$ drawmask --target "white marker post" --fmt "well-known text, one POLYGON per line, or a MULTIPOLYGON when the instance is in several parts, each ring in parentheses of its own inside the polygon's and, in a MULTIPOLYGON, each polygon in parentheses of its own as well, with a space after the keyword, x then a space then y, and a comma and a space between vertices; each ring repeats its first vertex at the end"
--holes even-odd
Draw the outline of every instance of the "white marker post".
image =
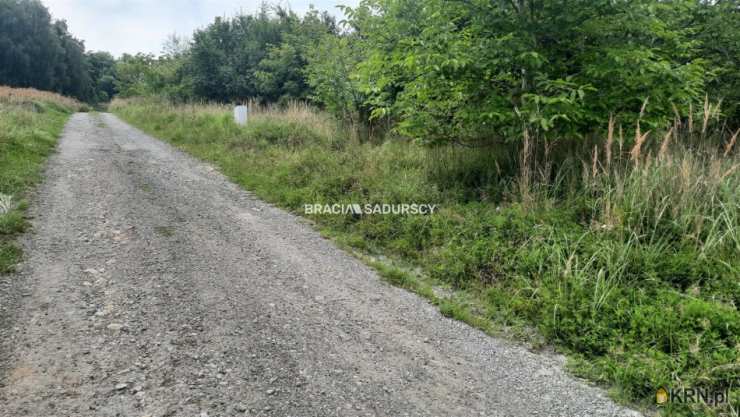
POLYGON ((242 126, 247 124, 248 118, 248 107, 244 105, 239 105, 234 108, 234 115, 235 123, 242 126))

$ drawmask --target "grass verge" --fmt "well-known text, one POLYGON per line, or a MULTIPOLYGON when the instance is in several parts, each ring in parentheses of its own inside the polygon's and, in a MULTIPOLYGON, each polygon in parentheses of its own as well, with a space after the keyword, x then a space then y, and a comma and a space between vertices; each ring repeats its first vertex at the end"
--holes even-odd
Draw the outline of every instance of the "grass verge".
MULTIPOLYGON (((429 149, 399 139, 367 144, 355 141, 326 116, 299 104, 285 109, 255 109, 246 127, 235 126, 228 108, 216 106, 174 106, 148 99, 114 102, 112 110, 127 121, 219 167, 223 173, 266 200, 303 215, 304 204, 433 203, 442 207, 437 214, 425 216, 393 215, 313 215, 309 216, 327 235, 352 248, 390 282, 426 296, 448 316, 458 318, 490 332, 504 332, 533 341, 535 345, 546 343, 568 354, 573 372, 610 387, 614 398, 654 411, 657 388, 730 389, 730 401, 737 405, 740 395, 736 387, 740 376, 740 280, 740 162, 729 137, 707 131, 668 134, 652 148, 637 131, 638 145, 610 137, 596 146, 609 156, 586 161, 567 155, 555 161, 557 168, 549 171, 547 163, 524 171, 517 148, 463 149, 448 147, 429 149)), ((663 414, 677 416, 737 415, 728 403, 717 406, 701 403, 669 403, 658 408, 663 414)))
POLYGON ((18 235, 27 229, 28 223, 24 214, 27 204, 25 199, 29 190, 41 179, 41 170, 46 159, 53 151, 58 137, 72 111, 80 110, 84 107, 74 100, 54 94, 30 89, 17 89, 0 86, 0 273, 12 272, 22 255, 22 251, 15 242, 18 235))

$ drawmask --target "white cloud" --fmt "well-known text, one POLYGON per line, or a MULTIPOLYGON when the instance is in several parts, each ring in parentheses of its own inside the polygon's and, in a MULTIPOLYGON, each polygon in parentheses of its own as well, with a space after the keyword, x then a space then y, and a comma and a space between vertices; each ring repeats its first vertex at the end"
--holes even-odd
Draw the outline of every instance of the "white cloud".
MULTIPOLYGON (((106 50, 117 56, 123 53, 134 53, 138 52, 159 53, 163 42, 167 36, 173 33, 189 36, 194 30, 205 26, 217 16, 230 16, 240 11, 251 13, 258 9, 262 1, 256 0, 163 0, 155 1, 133 0, 44 0, 54 19, 62 19, 67 21, 71 33, 84 41, 88 50, 106 50)), ((359 0, 292 0, 278 3, 300 13, 304 13, 312 3, 318 10, 326 10, 338 17, 342 16, 336 5, 355 6, 359 0)))

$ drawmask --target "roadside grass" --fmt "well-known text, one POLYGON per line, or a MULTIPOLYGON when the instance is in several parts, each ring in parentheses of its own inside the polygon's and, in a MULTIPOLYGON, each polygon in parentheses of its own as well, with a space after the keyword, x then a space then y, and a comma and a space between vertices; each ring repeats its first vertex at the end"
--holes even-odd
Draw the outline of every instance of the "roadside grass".
POLYGON ((27 207, 26 198, 28 192, 41 178, 42 167, 48 156, 52 153, 59 135, 66 121, 73 110, 82 110, 84 106, 74 100, 51 93, 30 89, 17 89, 0 86, 0 273, 11 273, 23 254, 15 242, 17 236, 28 228, 28 224, 24 214, 27 207))
POLYGON ((248 126, 238 127, 233 122, 229 108, 218 106, 176 106, 154 100, 115 101, 110 109, 124 119, 198 157, 214 163, 226 175, 264 199, 304 216, 304 204, 383 203, 433 203, 442 207, 437 214, 426 216, 380 215, 308 215, 325 234, 351 248, 389 282, 428 297, 447 316, 463 320, 486 331, 527 340, 535 347, 550 345, 569 356, 572 372, 609 387, 614 398, 653 412, 674 416, 738 415, 729 405, 675 404, 655 408, 655 394, 658 387, 675 388, 703 387, 720 390, 730 386, 731 404, 740 402, 740 313, 740 158, 731 132, 705 125, 700 129, 676 129, 649 142, 638 129, 635 141, 616 136, 614 128, 604 141, 594 141, 580 151, 570 150, 552 161, 510 145, 482 149, 426 148, 396 138, 377 143, 362 143, 323 114, 298 104, 283 108, 253 109, 248 126))

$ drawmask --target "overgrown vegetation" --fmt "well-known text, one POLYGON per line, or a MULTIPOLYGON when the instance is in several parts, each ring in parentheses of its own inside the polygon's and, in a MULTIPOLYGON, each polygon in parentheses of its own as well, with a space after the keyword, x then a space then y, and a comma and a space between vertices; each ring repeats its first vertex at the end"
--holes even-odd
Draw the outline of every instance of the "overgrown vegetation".
POLYGON ((174 100, 211 100, 233 102, 255 99, 264 103, 307 98, 341 118, 376 132, 387 129, 425 143, 458 143, 476 145, 521 139, 524 126, 537 139, 586 139, 603 132, 611 113, 624 124, 633 125, 639 116, 644 129, 664 129, 677 115, 683 119, 702 106, 705 94, 721 102, 729 125, 740 126, 738 70, 740 63, 740 9, 736 1, 577 0, 568 2, 519 0, 513 1, 365 0, 354 8, 342 8, 346 18, 337 25, 329 15, 314 10, 302 17, 280 7, 262 6, 255 14, 216 19, 211 25, 194 33, 192 40, 172 39, 161 58, 145 55, 123 57, 118 67, 118 86, 123 96, 162 94, 174 100), (646 99, 651 104, 640 113, 646 99))
MULTIPOLYGON (((736 309, 740 298, 740 160, 734 135, 715 117, 675 120, 675 128, 660 134, 621 129, 614 120, 603 137, 586 145, 565 142, 541 154, 538 145, 502 144, 495 148, 427 147, 399 138, 376 143, 360 142, 325 114, 296 103, 283 109, 254 107, 248 126, 235 126, 229 108, 218 106, 177 106, 157 101, 139 99, 115 102, 113 110, 127 120, 193 154, 217 164, 225 174, 263 198, 301 214, 306 203, 437 203, 442 207, 438 214, 427 216, 378 215, 354 216, 319 215, 311 217, 328 233, 369 255, 382 255, 422 272, 422 279, 384 266, 385 275, 395 284, 413 288, 436 299, 445 313, 483 327, 505 329, 521 334, 534 327, 545 340, 570 353, 576 372, 612 386, 616 396, 648 406, 653 403, 656 387, 729 386, 739 378, 740 315, 736 309), (447 285, 458 292, 450 299, 434 296, 427 285, 447 285), (429 280, 420 287, 415 279, 429 280)), ((705 406, 674 404, 665 410, 667 415, 718 415, 729 410, 705 406)))
POLYGON ((627 124, 640 117, 644 128, 662 128, 676 116, 685 117, 701 104, 705 94, 722 103, 729 124, 739 125, 740 8, 736 1, 576 0, 564 4, 555 0, 475 1, 408 0, 363 0, 355 8, 341 7, 346 19, 337 23, 333 15, 313 9, 301 17, 287 8, 263 3, 254 13, 215 18, 213 23, 185 38, 172 37, 166 41, 161 54, 125 54, 117 60, 105 52, 85 52, 84 43, 69 34, 64 21, 53 21, 39 0, 0 0, 0 84, 57 91, 96 104, 115 96, 162 95, 176 101, 203 100, 230 102, 253 100, 269 103, 305 98, 335 114, 375 133, 382 127, 427 143, 482 143, 519 139, 524 125, 532 136, 543 138, 586 138, 602 131, 611 113, 627 124), (652 100, 647 112, 640 114, 643 101, 652 100))
MULTIPOLYGON (((313 216, 326 232, 370 255, 381 255, 421 272, 419 276, 375 263, 390 281, 432 297, 445 313, 490 330, 495 327, 527 333, 534 327, 540 337, 570 353, 576 372, 615 387, 615 396, 649 405, 657 387, 734 387, 740 376, 740 317, 737 310, 740 293, 740 161, 736 145, 740 121, 740 7, 736 0, 572 0, 451 1, 431 0, 364 0, 355 8, 342 8, 347 20, 338 23, 328 14, 314 10, 301 17, 283 8, 264 5, 255 13, 217 19, 188 39, 171 37, 161 55, 126 55, 115 61, 105 54, 88 54, 70 69, 87 66, 88 81, 63 78, 54 60, 44 60, 47 43, 0 32, 0 58, 15 64, 0 68, 0 79, 65 91, 73 85, 94 86, 93 102, 113 95, 150 97, 117 102, 114 108, 122 117, 221 167, 226 174, 266 199, 299 212, 306 203, 440 203, 442 212, 429 216, 313 216), (200 101, 253 103, 248 126, 236 127, 227 106, 174 104, 200 101), (432 284, 455 289, 452 299, 435 295, 432 284)), ((0 17, 26 29, 33 17, 57 33, 57 44, 71 48, 66 59, 83 56, 81 46, 58 22, 52 26, 40 3, 30 0, 0 0, 0 17)), ((10 123, 20 117, 56 128, 64 113, 39 104, 50 117, 37 118, 28 103, 2 115, 10 123)), ((662 408, 669 415, 738 415, 735 409, 676 404, 662 408)), ((7 224, 19 224, 20 214, 9 214, 7 224)), ((77 97, 88 99, 84 90, 72 89, 77 97)))
POLYGON ((191 41, 174 36, 167 40, 163 53, 158 57, 148 54, 124 55, 119 61, 116 69, 118 89, 121 97, 156 94, 166 96, 174 100, 200 99, 222 101, 244 101, 250 99, 258 99, 264 102, 275 102, 291 99, 307 99, 311 92, 304 73, 309 53, 324 36, 334 37, 338 35, 338 28, 333 17, 327 13, 312 9, 302 17, 287 9, 263 4, 255 14, 242 14, 229 18, 217 18, 208 27, 194 32, 191 41))
POLYGON ((58 136, 72 111, 84 110, 84 106, 72 99, 50 93, 27 89, 14 89, 0 86, 0 273, 11 272, 22 254, 15 242, 16 236, 26 230, 27 222, 24 213, 27 205, 25 200, 26 194, 32 186, 38 182, 43 164, 48 156, 53 150, 58 136))

